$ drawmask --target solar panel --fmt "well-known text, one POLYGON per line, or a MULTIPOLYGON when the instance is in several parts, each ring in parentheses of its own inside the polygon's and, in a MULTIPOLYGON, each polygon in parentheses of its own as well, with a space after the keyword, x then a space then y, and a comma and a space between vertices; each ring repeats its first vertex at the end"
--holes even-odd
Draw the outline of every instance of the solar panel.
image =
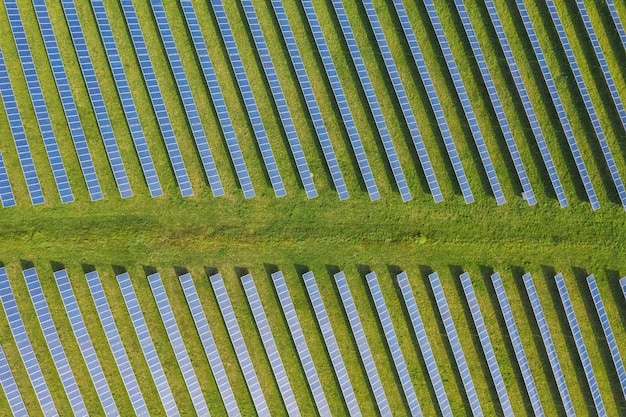
POLYGON ((567 416, 571 417, 575 416, 573 405, 569 393, 559 360, 553 342, 537 292, 530 274, 526 273, 522 277, 539 330, 541 334, 546 351, 563 405, 567 416))
POLYGON ((243 156, 239 143, 237 139, 223 95, 215 73, 201 29, 194 9, 193 4, 190 0, 180 0, 181 7, 195 48, 196 54, 200 63, 203 73, 226 143, 239 183, 242 188, 245 198, 251 198, 255 196, 255 192, 243 156))
POLYGON ((252 277, 249 273, 241 278, 242 284, 264 347, 280 392, 289 416, 301 416, 300 412, 283 363, 273 336, 257 290, 252 277))
POLYGON ((139 387, 138 382, 123 344, 112 314, 111 309, 103 289, 98 273, 95 271, 85 274, 86 280, 108 343, 111 349, 113 356, 132 405, 135 414, 139 416, 148 416, 149 414, 145 401, 139 387))
POLYGON ((77 416, 89 416, 81 394, 57 332, 36 271, 34 268, 30 268, 22 271, 36 315, 52 358, 73 412, 77 416))
POLYGON ((220 274, 215 274, 210 277, 210 281, 214 291, 223 318, 239 363, 242 371, 249 391, 252 397, 253 403, 258 415, 270 415, 267 403, 264 396, 249 353, 238 324, 232 305, 220 274))
POLYGON ((73 195, 54 132, 50 118, 32 56, 16 0, 6 0, 4 4, 24 75, 37 121, 39 126, 45 149, 62 203, 66 203, 74 201, 73 195))
POLYGON ((414 114, 405 89, 398 71, 392 54, 373 3, 371 0, 364 0, 363 4, 383 59, 386 68, 404 117, 415 147, 430 190, 436 203, 444 200, 428 154, 425 146, 414 114))
POLYGON ((599 417, 607 416, 606 411, 604 406, 588 352, 583 339, 579 326, 563 276, 558 273, 555 277, 557 287, 565 312, 578 352, 589 386, 595 407, 599 417))
POLYGON ((4 161, 4 159, 1 150, 0 152, 0 199, 4 208, 9 207, 15 206, 16 204, 14 196, 4 161))
POLYGON ((626 398, 626 373, 616 340, 613 332, 598 288, 594 276, 592 275, 587 277, 587 281, 590 291, 607 343, 620 383, 624 397, 626 398))
POLYGON ((268 175, 276 196, 281 197, 285 196, 286 192, 274 155, 263 124, 257 104, 242 61, 225 11, 221 0, 211 0, 211 5, 216 18, 223 41, 246 108, 268 175))
POLYGON ((116 277, 127 309, 129 314, 143 353, 167 416, 180 416, 179 412, 162 366, 142 312, 128 273, 123 273, 116 277))
POLYGON ((196 375, 179 329, 172 309, 160 276, 157 272, 147 277, 162 321, 187 388, 197 415, 202 416, 209 416, 209 410, 196 375))
POLYGON ((625 30, 614 3, 613 0, 605 0, 611 16, 620 38, 623 46, 626 50, 626 30, 625 30))
POLYGON ((388 401, 381 382, 371 350, 368 343, 351 293, 346 280, 344 272, 340 271, 334 275, 334 278, 356 343, 370 386, 375 398, 381 416, 382 415, 390 415, 391 413, 388 401))
POLYGON ((472 413, 475 417, 483 415, 477 394, 467 363, 448 305, 446 298, 437 273, 433 272, 428 276, 438 309, 453 353, 472 413))
MULTIPOLYGON (((594 106, 591 99, 574 54, 553 1, 551 0, 546 0, 547 6, 563 47, 575 80, 591 121, 603 154, 624 209, 626 210, 626 191, 616 165, 594 106)), ((624 127, 626 128, 626 113, 622 119, 624 127)))
POLYGON ((34 163, 31 151, 26 136, 24 128, 15 97, 7 71, 2 51, 0 48, 0 92, 17 152, 18 157, 32 204, 35 205, 44 203, 44 197, 34 163))
POLYGON ((372 201, 380 199, 380 195, 360 137, 339 77, 314 8, 311 0, 301 0, 302 5, 325 71, 349 139, 365 186, 372 201))
POLYGON ((0 267, 0 299, 10 328, 21 358, 32 385, 38 402, 45 416, 50 417, 58 416, 58 414, 45 379, 22 320, 9 280, 5 267, 0 267))
POLYGON ((163 192, 160 184, 152 158, 139 118, 135 104, 114 37, 104 5, 102 0, 90 0, 98 28, 105 50, 109 64, 121 102, 124 113, 145 179, 149 189, 151 197, 163 196, 163 192))
POLYGON ((402 272, 396 276, 399 287, 401 291, 412 326, 429 375, 442 417, 451 417, 453 416, 447 395, 429 342, 425 330, 424 325, 419 312, 416 301, 410 286, 406 272, 402 272))
POLYGON ((301 179, 303 185, 307 196, 309 199, 317 197, 317 193, 309 167, 289 110, 285 96, 283 91, 276 71, 263 33, 251 0, 241 0, 250 31, 251 31, 256 48, 257 54, 260 60, 277 109, 301 179))
MULTIPOLYGON (((61 0, 63 8, 80 66, 103 142, 106 153, 119 191, 122 198, 132 197, 133 193, 115 136, 102 93, 88 49, 77 12, 73 0, 61 0)), ((49 23, 49 19, 44 0, 35 0, 41 4, 41 10, 45 12, 45 18, 49 23)))
MULTIPOLYGON (((550 95, 552 102, 555 107, 559 120, 566 138, 587 195, 591 204, 593 210, 599 209, 600 205, 581 153, 555 83, 531 20, 523 0, 516 0, 517 7, 537 60, 550 95)), ((557 190, 557 197, 561 203, 562 208, 565 200, 565 196, 562 190, 557 190)), ((531 125, 534 125, 531 120, 531 125)))
POLYGON ((55 279, 62 298, 63 304, 68 317, 79 348, 87 366, 88 371, 106 415, 119 415, 117 408, 102 368, 89 335, 70 282, 66 270, 61 270, 54 273, 55 279))
POLYGON ((152 104, 175 176, 179 186, 182 196, 185 197, 193 195, 193 191, 177 140, 176 139, 166 107, 147 48, 141 28, 133 5, 132 0, 122 0, 120 1, 127 25, 134 47, 152 104))
POLYGON ((384 297, 382 293, 375 273, 371 272, 365 276, 377 313, 382 328, 404 393, 410 411, 412 416, 422 416, 422 414, 406 363, 399 344, 384 297))
POLYGON ((402 198, 404 202, 410 201, 412 197, 393 142, 390 134, 369 75, 364 63, 363 59, 341 0, 333 0, 332 3, 345 40, 351 55, 353 63, 357 73, 380 137, 391 168, 392 173, 402 198))
POLYGON ((625 277, 621 279, 620 279, 619 283, 620 283, 625 299, 626 297, 626 277, 625 277))
POLYGON ((11 411, 14 416, 28 416, 26 408, 21 395, 18 389, 7 359, 1 346, 0 347, 0 384, 9 404, 11 411))
MULTIPOLYGON (((85 135, 63 63, 45 2, 41 0, 34 0, 33 4, 39 26, 44 42, 48 58, 50 64, 69 128, 71 137, 76 151, 81 169, 92 201, 103 199, 103 193, 99 182, 88 146, 85 135)), ((125 178, 127 186, 129 178, 125 178)))
POLYGON ((170 65, 171 70, 174 76, 181 100, 186 113, 189 126, 192 132, 201 161, 207 178, 213 194, 216 197, 224 195, 224 191, 215 163, 199 114, 199 112, 192 94, 191 88, 184 69, 165 11, 163 4, 160 0, 153 0, 150 3, 170 65))
POLYGON ((348 199, 349 195, 332 143, 330 139, 320 111, 319 105, 315 96, 304 64, 300 55, 298 47, 281 0, 274 0, 271 2, 275 14, 297 78, 300 86, 300 90, 307 106, 308 111, 329 170, 335 188, 338 193, 340 200, 348 199))
POLYGON ((470 311, 487 363, 498 397, 504 415, 513 415, 510 401, 490 338, 481 312, 469 274, 465 272, 459 276, 470 311))
POLYGON ((522 376, 535 416, 544 416, 544 412, 540 400, 537 390, 519 334, 512 312, 509 301, 507 296, 499 273, 494 273, 491 278, 500 307, 507 329, 517 362, 521 372, 522 376))
POLYGON ((223 364, 218 351, 210 329, 198 295, 192 279, 191 275, 188 273, 179 277, 182 288, 197 331, 202 343, 207 358, 229 417, 233 417, 241 415, 239 410, 223 364))

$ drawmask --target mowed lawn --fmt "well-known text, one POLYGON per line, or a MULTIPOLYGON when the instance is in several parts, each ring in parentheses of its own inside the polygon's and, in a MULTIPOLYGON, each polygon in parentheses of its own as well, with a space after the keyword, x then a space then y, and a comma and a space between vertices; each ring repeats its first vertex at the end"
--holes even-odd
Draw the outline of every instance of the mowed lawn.
MULTIPOLYGON (((6 266, 28 333, 60 414, 72 413, 37 320, 20 270, 36 266, 62 342, 90 414, 104 414, 67 319, 52 271, 67 268, 83 315, 121 414, 132 415, 132 408, 99 321, 83 273, 97 269, 151 415, 165 415, 114 275, 129 271, 181 414, 192 415, 193 407, 145 277, 159 271, 212 415, 227 415, 176 276, 188 271, 192 274, 243 416, 255 412, 207 275, 221 272, 273 416, 287 415, 239 279, 247 271, 253 275, 302 414, 315 415, 316 409, 269 274, 282 269, 333 414, 348 415, 300 274, 314 271, 363 414, 376 415, 376 406, 332 276, 342 269, 346 274, 394 416, 409 412, 365 280, 365 273, 376 271, 424 414, 437 416, 436 398, 394 278, 399 271, 407 271, 455 416, 472 414, 426 275, 438 270, 485 415, 503 414, 458 277, 461 272, 469 271, 516 416, 533 414, 490 279, 492 272, 500 271, 546 415, 566 415, 521 278, 526 271, 533 275, 577 414, 594 414, 593 403, 553 277, 563 272, 609 415, 626 414, 626 403, 584 278, 595 274, 621 352, 626 352, 626 303, 617 280, 626 274, 626 217, 544 1, 526 1, 602 208, 593 213, 515 4, 504 0, 495 2, 570 204, 561 210, 482 0, 465 1, 539 203, 531 207, 520 197, 521 187, 473 55, 452 0, 435 2, 508 202, 497 206, 423 3, 404 1, 477 202, 465 205, 424 88, 390 0, 374 1, 445 199, 434 203, 363 7, 357 2, 344 2, 414 199, 402 202, 330 0, 313 1, 382 197, 370 202, 300 1, 283 1, 351 196, 346 202, 338 199, 269 0, 253 1, 319 193, 317 199, 307 200, 239 2, 224 2, 288 195, 275 199, 209 2, 193 1, 257 195, 244 200, 178 1, 163 2, 226 193, 224 197, 214 198, 207 183, 148 0, 134 1, 155 70, 195 193, 191 198, 181 198, 118 1, 104 1, 165 196, 150 199, 89 2, 75 1, 135 197, 119 198, 59 0, 46 1, 105 197, 103 201, 91 202, 78 163, 31 3, 18 2, 76 202, 62 206, 48 164, 4 7, 0 7, 0 42, 46 198, 45 205, 31 206, 4 110, 0 111, 0 145, 18 205, 0 212, 0 262, 6 266)), ((626 175, 626 137, 576 7, 556 2, 621 175, 626 175)), ((587 0, 586 4, 622 99, 626 99, 626 55, 603 0, 587 0)), ((0 340, 31 416, 42 415, 3 312, 0 316, 0 340)), ((0 414, 10 414, 6 397, 0 393, 0 414)), ((626 5, 616 2, 622 20, 626 22, 626 5)))

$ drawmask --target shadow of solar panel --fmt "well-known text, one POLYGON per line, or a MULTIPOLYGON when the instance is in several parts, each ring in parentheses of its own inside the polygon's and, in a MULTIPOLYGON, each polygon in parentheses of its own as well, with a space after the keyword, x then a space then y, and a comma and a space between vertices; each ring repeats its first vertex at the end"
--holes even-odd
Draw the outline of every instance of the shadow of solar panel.
POLYGON ((11 411, 14 416, 24 416, 28 415, 24 402, 18 389, 7 359, 1 346, 0 347, 0 384, 9 404, 11 411))

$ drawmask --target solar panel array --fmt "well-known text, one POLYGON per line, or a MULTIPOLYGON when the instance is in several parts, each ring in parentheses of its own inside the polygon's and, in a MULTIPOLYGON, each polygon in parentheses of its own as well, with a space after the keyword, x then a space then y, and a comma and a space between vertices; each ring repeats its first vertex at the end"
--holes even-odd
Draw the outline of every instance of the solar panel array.
POLYGON ((286 409, 289 416, 301 416, 300 412, 282 360, 277 347, 273 336, 257 290, 251 275, 247 274, 241 278, 242 284, 264 347, 286 409))
POLYGON ((584 342, 579 326, 563 276, 558 273, 555 277, 556 284, 572 334, 589 386, 594 404, 599 417, 607 416, 606 411, 592 366, 587 349, 584 342))
POLYGON ((347 133, 365 186, 372 201, 380 199, 380 195, 359 134, 336 68, 331 55, 319 21, 311 0, 301 0, 302 5, 319 54, 347 133))
POLYGON ((143 76, 157 120, 177 182, 183 197, 192 196, 193 192, 188 173, 183 160, 181 152, 172 127, 171 123, 149 54, 147 48, 135 9, 131 0, 120 0, 123 12, 126 22, 143 76))
POLYGON ((213 194, 216 197, 224 195, 224 191, 215 163, 199 114, 199 112, 192 94, 191 88, 184 69, 165 11, 163 4, 160 0, 153 0, 150 3, 166 53, 178 90, 187 118, 204 170, 206 176, 213 194))
POLYGON ((239 183, 242 188, 245 198, 251 198, 255 196, 255 193, 241 149, 235 133, 229 113, 204 39, 193 4, 190 0, 180 0, 180 3, 194 47, 197 56, 216 112, 239 183))
POLYGON ((563 373, 545 317, 537 292, 530 274, 526 273, 522 277, 531 305, 544 345, 557 386, 567 417, 575 416, 573 405, 571 399, 563 373))
POLYGON ((0 347, 0 384, 9 404, 10 409, 14 416, 26 416, 27 414, 26 408, 17 386, 8 362, 1 346, 0 347))
MULTIPOLYGON (((45 1, 34 0, 33 4, 42 37, 62 105, 68 124, 70 133, 78 158, 81 169, 92 201, 103 199, 103 194, 94 166, 76 104, 70 86, 50 19, 45 1)), ((128 184, 128 178, 125 183, 128 184)))
POLYGON ((143 354, 148 366, 167 416, 178 416, 180 415, 162 365, 159 358, 136 295, 128 273, 117 275, 117 280, 127 309, 129 314, 143 354))
POLYGON ((352 60, 365 95, 390 165, 391 170, 402 198, 404 202, 410 201, 412 197, 393 142, 385 120, 369 75, 341 0, 333 0, 332 3, 346 43, 348 47, 352 60))
MULTIPOLYGON (((132 197, 133 194, 112 125, 94 68, 76 9, 75 5, 73 0, 62 0, 62 5, 74 47, 87 89, 107 155, 118 189, 122 198, 132 197)), ((35 0, 40 3, 45 7, 45 0, 35 0)))
POLYGON ((286 195, 286 191, 264 126, 262 121, 258 107, 242 61, 225 11, 221 0, 211 0, 211 5, 216 18, 223 41, 226 47, 229 59, 241 93, 249 119, 253 129, 268 175, 276 196, 281 197, 286 195))
POLYGON ((66 394, 71 406, 72 411, 75 416, 88 416, 87 409, 70 366, 64 349, 61 343, 40 283, 36 270, 32 267, 23 271, 24 277, 33 306, 47 345, 66 394))
POLYGON ((39 404, 45 416, 48 417, 59 416, 57 411, 33 348, 25 328, 5 267, 0 267, 0 299, 12 334, 21 358, 33 388, 39 404))
POLYGON ((299 51, 295 38, 284 9, 281 0, 272 0, 272 6, 281 31, 282 36, 288 51, 304 99, 327 165, 335 188, 338 193, 340 200, 344 200, 348 198, 349 194, 330 138, 320 111, 319 105, 315 96, 304 64, 299 51))
POLYGON ((598 288, 594 276, 592 275, 587 277, 587 281, 593 301, 596 310, 605 336, 606 340, 620 383, 624 397, 626 398, 626 372, 615 337, 613 332, 598 288))
POLYGON ((472 413, 475 417, 483 415, 476 391, 467 363, 449 308, 446 298, 437 273, 433 272, 428 276, 435 300, 456 362, 472 413))
POLYGON ((11 83, 8 75, 2 50, 0 50, 0 92, 9 123, 17 153, 22 170, 26 183, 27 188, 32 204, 35 205, 44 203, 44 196, 28 142, 11 83))
POLYGON ((3 155, 0 150, 0 199, 2 203, 3 208, 15 206, 16 204, 13 192, 6 168, 3 155))
POLYGON ((625 30, 614 3, 613 0, 605 0, 607 6, 622 43, 622 44, 626 50, 626 30, 625 30))
POLYGON ((227 377, 226 372, 215 343, 194 284, 191 275, 188 273, 178 277, 182 288, 197 331, 201 341, 207 358, 229 417, 235 417, 241 415, 236 402, 232 388, 227 377))
POLYGON ((298 172, 308 198, 312 198, 317 197, 317 193, 309 167, 304 152, 294 125, 293 120, 276 71, 268 49, 267 44, 251 0, 241 0, 248 26, 252 34, 258 56, 260 60, 277 109, 295 161, 298 172))
POLYGON ((508 416, 513 414, 511 404, 490 338, 481 312, 469 274, 466 272, 459 276, 470 311, 487 363, 503 413, 508 416))
POLYGON ((366 279, 376 310, 377 314, 383 330, 402 388, 407 401, 407 404, 412 416, 422 416, 422 414, 406 363, 404 359, 390 315, 376 275, 373 271, 366 275, 366 279))
POLYGON ((123 344, 112 314, 111 308, 105 294, 98 274, 95 270, 86 274, 85 277, 102 326, 108 343, 121 376, 132 405, 134 411, 137 416, 148 416, 149 412, 143 396, 139 387, 138 382, 123 344))
POLYGON ((491 278, 500 307, 503 318, 506 325, 512 346, 514 350, 516 360, 521 372, 525 387, 529 397, 535 416, 544 416, 544 413, 533 377, 529 365, 520 337, 512 312, 510 304, 499 273, 494 273, 491 278))
MULTIPOLYGON (((538 37, 531 20, 530 16, 523 0, 516 0, 516 4, 526 31, 539 65, 553 104, 556 110, 558 117, 574 159, 575 163, 593 210, 599 209, 600 205, 581 153, 565 110, 553 77, 538 39, 538 37)), ((557 190, 557 196, 562 195, 560 201, 565 198, 564 190, 557 190)))
POLYGON ((158 178, 152 157, 139 118, 137 110, 125 72, 105 8, 102 0, 90 0, 93 11, 109 64, 130 132, 151 197, 163 196, 163 192, 158 178))
POLYGON ((313 273, 309 271, 303 274, 302 277, 322 335, 341 390, 343 395, 346 406, 351 417, 361 417, 361 412, 352 385, 331 324, 313 273))
POLYGON ((369 381, 370 386, 376 401, 380 415, 390 415, 391 413, 388 401, 373 358, 372 353, 366 338, 354 301, 343 272, 339 272, 334 275, 335 282, 355 340, 357 345, 358 350, 369 381))
POLYGON ((555 4, 552 0, 546 0, 547 6, 563 47, 575 80, 585 105, 603 154, 624 209, 626 210, 626 190, 616 166, 613 156, 607 141, 598 116, 589 94, 588 90, 568 39, 557 11, 555 4))
POLYGON ((418 125, 392 54, 373 3, 371 0, 364 0, 363 4, 381 53, 388 73, 393 86, 415 147, 431 193, 435 202, 440 202, 444 200, 437 180, 427 151, 422 138, 418 125))
POLYGON ((227 292, 222 278, 220 274, 215 274, 209 278, 215 294, 217 302, 232 343, 238 361, 244 376, 245 381, 252 398, 254 406, 258 415, 262 416, 269 415, 269 409, 263 393, 249 353, 236 318, 234 311, 227 292))
POLYGON ((620 280, 619 282, 623 292, 625 299, 626 297, 626 277, 625 277, 621 279, 620 280))
POLYGON ((74 198, 53 129, 50 117, 36 70, 16 0, 5 0, 4 4, 24 75, 43 141, 45 150, 52 170, 53 175, 62 203, 72 202, 74 198))

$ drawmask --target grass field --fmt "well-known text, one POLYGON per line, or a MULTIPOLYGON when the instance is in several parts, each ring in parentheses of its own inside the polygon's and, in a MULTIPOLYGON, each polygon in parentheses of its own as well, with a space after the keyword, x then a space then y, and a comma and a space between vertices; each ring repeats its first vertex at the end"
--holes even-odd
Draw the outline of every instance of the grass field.
MULTIPOLYGON (((255 412, 206 274, 219 271, 223 276, 273 415, 286 415, 273 375, 263 349, 238 277, 252 272, 303 416, 317 413, 269 275, 279 269, 283 271, 334 416, 348 415, 300 276, 306 270, 314 271, 364 416, 377 412, 332 276, 339 269, 346 273, 394 415, 409 413, 363 276, 376 270, 424 415, 438 415, 434 394, 393 277, 401 270, 407 271, 455 415, 471 415, 426 275, 438 270, 486 416, 502 413, 458 277, 463 270, 470 273, 516 416, 533 414, 489 277, 494 270, 502 275, 546 415, 565 415, 520 275, 532 272, 578 416, 595 414, 590 394, 552 276, 563 272, 609 415, 625 415, 626 405, 584 277, 595 273, 621 351, 626 353, 626 304, 617 280, 626 273, 626 218, 545 4, 540 0, 526 1, 601 204, 601 210, 592 212, 515 4, 505 0, 495 2, 571 206, 560 209, 482 0, 465 0, 538 200, 537 206, 527 206, 510 157, 452 0, 436 3, 508 202, 497 207, 422 2, 405 1, 476 199, 470 206, 463 201, 423 86, 390 0, 374 0, 445 197, 442 203, 434 204, 364 11, 358 2, 344 2, 414 198, 402 204, 377 132, 329 0, 314 3, 383 198, 370 203, 299 1, 283 1, 351 195, 349 200, 338 201, 269 0, 255 0, 255 6, 320 196, 307 201, 241 8, 236 0, 224 3, 289 195, 278 200, 274 197, 209 3, 201 0, 193 2, 258 196, 244 200, 177 1, 164 2, 227 196, 212 198, 147 0, 134 2, 195 193, 192 198, 181 199, 118 1, 104 1, 165 195, 152 200, 146 187, 89 2, 75 1, 135 196, 122 201, 116 189, 59 0, 46 1, 106 199, 91 203, 80 170, 31 3, 18 2, 76 202, 61 205, 42 143, 4 8, 0 6, 0 41, 47 202, 31 207, 6 116, 0 116, 0 145, 19 206, 0 213, 0 261, 7 269, 30 337, 61 415, 72 413, 35 316, 20 270, 36 265, 57 328, 91 415, 104 414, 54 284, 53 270, 67 268, 103 368, 122 416, 133 412, 97 316, 83 273, 96 269, 99 273, 151 415, 165 415, 116 283, 115 274, 129 271, 181 414, 193 415, 193 408, 145 277, 156 270, 161 274, 212 415, 226 415, 176 276, 191 271, 243 416, 255 412)), ((556 2, 621 174, 626 175, 626 137, 574 3, 556 2)), ((603 0, 585 1, 622 98, 626 100, 626 56, 603 0)), ((0 316, 0 338, 30 415, 42 415, 3 312, 0 316)), ((10 414, 6 398, 0 393, 0 414, 10 414)), ((622 21, 626 21, 626 4, 616 1, 622 21)))

